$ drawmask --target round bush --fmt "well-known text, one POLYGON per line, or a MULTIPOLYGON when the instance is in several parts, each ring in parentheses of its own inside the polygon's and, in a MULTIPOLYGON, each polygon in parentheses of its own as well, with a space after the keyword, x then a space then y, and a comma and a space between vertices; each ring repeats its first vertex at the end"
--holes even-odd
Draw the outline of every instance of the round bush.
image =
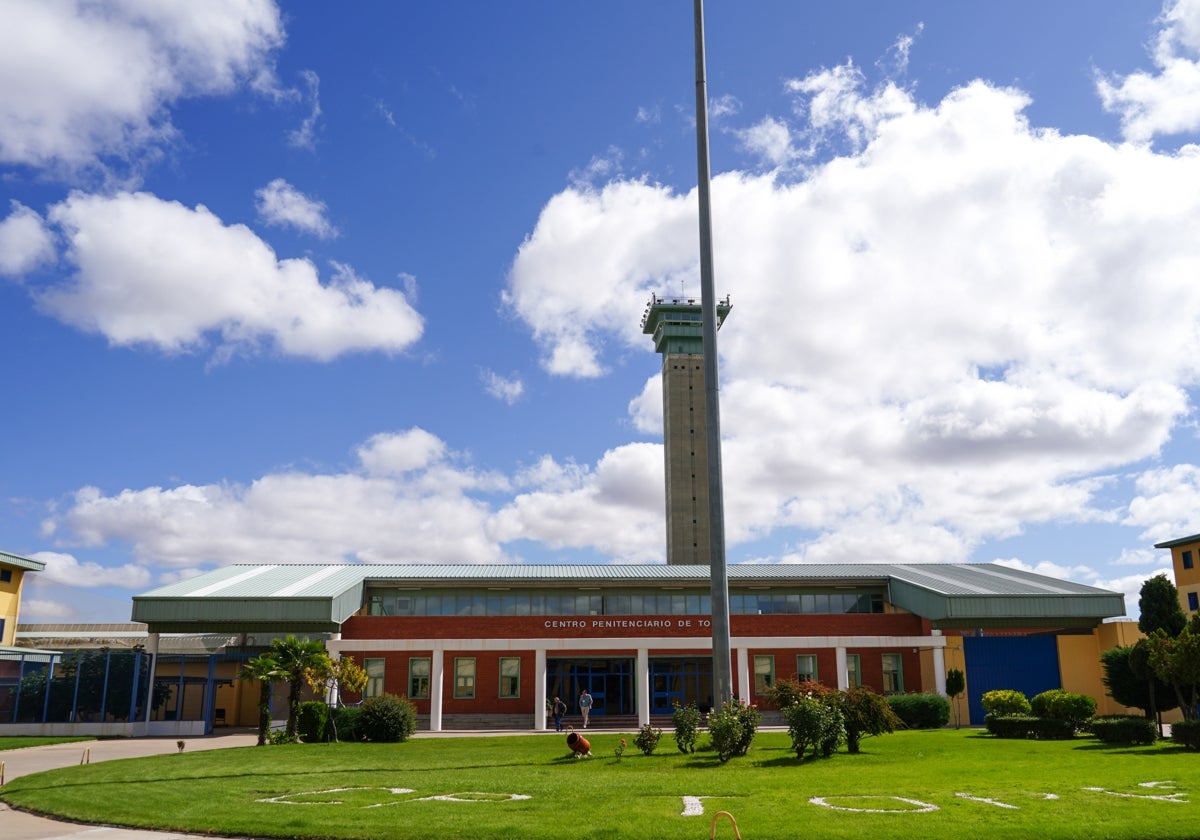
POLYGON ((359 724, 360 733, 366 740, 374 742, 403 742, 416 731, 416 708, 406 699, 385 693, 368 699, 362 702, 359 724))
POLYGON ((1019 715, 1029 715, 1032 711, 1030 703, 1022 692, 1014 690, 993 690, 984 693, 981 699, 981 703, 985 711, 990 715, 1002 716, 1019 715))
POLYGON ((1072 693, 1062 689, 1053 689, 1037 695, 1029 702, 1034 715, 1069 722, 1078 727, 1091 718, 1096 711, 1096 701, 1088 695, 1072 693))
POLYGON ((811 747, 814 756, 823 755, 829 757, 846 735, 841 713, 837 706, 812 697, 804 697, 797 700, 783 710, 783 716, 788 725, 788 731, 797 757, 803 758, 806 751, 811 747))

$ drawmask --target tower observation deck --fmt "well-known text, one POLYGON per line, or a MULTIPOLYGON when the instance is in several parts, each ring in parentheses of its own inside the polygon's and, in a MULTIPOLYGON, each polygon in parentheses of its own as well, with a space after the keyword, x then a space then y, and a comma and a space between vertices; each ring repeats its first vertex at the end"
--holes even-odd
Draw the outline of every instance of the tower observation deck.
MULTIPOLYGON (((653 336, 656 351, 663 356, 662 372, 667 536, 667 561, 669 565, 691 564, 710 565, 708 462, 706 431, 703 325, 701 304, 694 298, 663 298, 651 296, 641 322, 643 333, 653 336)), ((731 309, 730 298, 716 302, 718 329, 731 309)))

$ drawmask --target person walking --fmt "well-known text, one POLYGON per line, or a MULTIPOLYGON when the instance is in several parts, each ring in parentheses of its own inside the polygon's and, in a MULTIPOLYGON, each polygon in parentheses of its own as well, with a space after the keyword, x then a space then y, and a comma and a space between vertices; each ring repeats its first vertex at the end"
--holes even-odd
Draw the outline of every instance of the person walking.
POLYGON ((593 705, 593 699, 585 687, 581 691, 579 699, 579 706, 582 718, 582 727, 586 729, 588 725, 589 715, 593 705))
POLYGON ((566 704, 557 696, 553 698, 552 712, 557 732, 563 731, 563 717, 567 710, 566 704))

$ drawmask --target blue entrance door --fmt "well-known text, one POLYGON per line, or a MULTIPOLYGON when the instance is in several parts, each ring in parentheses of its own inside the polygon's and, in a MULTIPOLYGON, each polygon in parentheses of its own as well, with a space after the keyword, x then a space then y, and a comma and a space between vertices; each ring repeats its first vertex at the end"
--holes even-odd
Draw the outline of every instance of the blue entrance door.
POLYGON ((1044 691, 1061 688, 1061 680, 1056 639, 1052 636, 1031 637, 964 637, 964 651, 970 720, 973 725, 983 724, 985 713, 981 701, 982 695, 988 691, 1002 689, 1012 689, 1020 691, 1030 698, 1044 691))
POLYGON ((651 713, 656 715, 671 714, 676 705, 694 704, 702 711, 710 710, 712 703, 712 661, 710 657, 698 658, 652 658, 649 663, 651 698, 651 713))

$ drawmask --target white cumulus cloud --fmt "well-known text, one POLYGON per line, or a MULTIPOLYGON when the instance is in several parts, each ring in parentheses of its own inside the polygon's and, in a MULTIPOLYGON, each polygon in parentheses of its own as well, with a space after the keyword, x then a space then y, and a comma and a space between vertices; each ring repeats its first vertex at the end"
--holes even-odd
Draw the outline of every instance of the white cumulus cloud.
POLYGON ((191 351, 212 343, 218 356, 251 351, 264 344, 280 353, 325 361, 355 351, 401 352, 420 338, 424 322, 400 291, 378 287, 356 276, 348 266, 335 264, 333 277, 323 284, 316 267, 306 259, 279 259, 270 247, 243 224, 227 225, 204 206, 191 208, 144 193, 119 193, 110 197, 75 193, 49 210, 48 218, 68 244, 65 258, 77 268, 69 283, 42 290, 38 297, 42 308, 65 322, 102 335, 115 345, 147 345, 166 352, 191 351))
POLYGON ((38 213, 13 200, 11 214, 0 223, 0 274, 19 276, 54 258, 53 238, 38 213))
POLYGON ((1158 136, 1194 131, 1200 128, 1200 0, 1167 0, 1160 18, 1161 28, 1151 56, 1155 67, 1153 71, 1140 70, 1124 76, 1100 77, 1097 82, 1098 91, 1106 109, 1119 115, 1124 135, 1131 142, 1146 143, 1158 136))
POLYGON ((108 154, 126 155, 131 149, 168 139, 175 133, 164 108, 181 97, 227 93, 243 83, 257 84, 271 75, 270 55, 284 40, 279 11, 271 0, 206 0, 198 3, 85 0, 3 0, 0 4, 0 161, 38 166, 56 164, 75 169, 108 154))
MULTIPOLYGON (((764 149, 800 148, 817 131, 842 137, 851 152, 810 166, 798 182, 733 170, 715 176, 712 189, 717 293, 732 295, 733 310, 719 335, 728 539, 734 547, 780 528, 791 529, 802 548, 783 558, 795 560, 963 560, 983 540, 1018 534, 1029 523, 1111 521, 1113 514, 1101 498, 1124 468, 1157 454, 1190 410, 1187 390, 1200 375, 1200 331, 1161 326, 1200 323, 1200 192, 1200 154, 1169 154, 1036 128, 1024 115, 1030 99, 1021 91, 974 81, 929 106, 892 84, 871 91, 850 63, 790 86, 807 127, 793 131, 776 119, 764 149)), ((549 200, 513 263, 504 299, 538 341, 545 369, 559 376, 602 376, 617 359, 652 350, 639 318, 649 294, 697 288, 695 196, 643 181, 613 180, 598 188, 569 188, 549 200)), ((649 357, 647 385, 628 407, 635 428, 652 435, 661 428, 661 395, 649 357)), ((642 450, 646 471, 661 469, 660 454, 642 450)))
POLYGON ((256 209, 262 219, 272 225, 289 226, 324 239, 333 238, 338 235, 337 229, 328 221, 327 214, 328 209, 325 203, 309 197, 282 178, 277 178, 255 192, 256 209))

